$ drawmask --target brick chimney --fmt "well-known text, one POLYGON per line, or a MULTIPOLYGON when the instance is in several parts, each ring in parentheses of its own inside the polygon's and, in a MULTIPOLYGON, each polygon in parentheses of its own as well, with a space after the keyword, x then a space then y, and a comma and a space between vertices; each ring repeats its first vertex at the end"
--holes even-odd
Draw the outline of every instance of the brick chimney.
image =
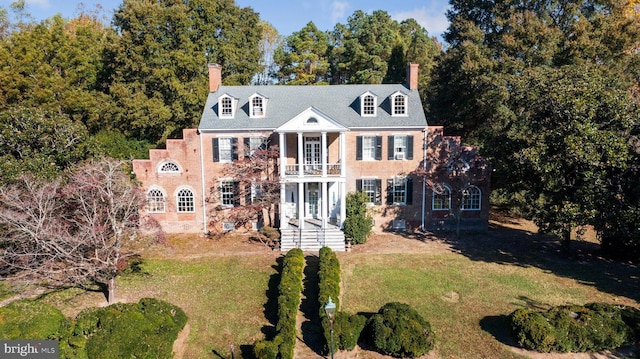
POLYGON ((209 80, 209 88, 210 92, 216 92, 220 86, 222 77, 221 74, 222 67, 220 65, 216 64, 209 64, 208 66, 209 80))
POLYGON ((413 64, 413 63, 408 65, 407 70, 407 84, 410 90, 417 90, 418 88, 418 72, 419 64, 413 64))

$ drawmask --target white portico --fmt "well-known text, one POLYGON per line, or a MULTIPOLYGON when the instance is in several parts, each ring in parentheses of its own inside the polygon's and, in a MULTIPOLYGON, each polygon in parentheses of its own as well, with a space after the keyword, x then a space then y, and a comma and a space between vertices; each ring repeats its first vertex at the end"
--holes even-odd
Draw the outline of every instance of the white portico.
MULTIPOLYGON (((286 233, 294 234, 297 246, 304 246, 305 237, 313 237, 320 246, 330 244, 325 241, 327 230, 336 231, 341 228, 345 217, 346 179, 345 156, 345 132, 349 130, 314 107, 310 107, 275 130, 279 137, 280 151, 280 181, 281 185, 280 228, 283 235, 283 246, 287 238, 286 233)), ((344 237, 340 231, 340 250, 344 250, 344 237)))

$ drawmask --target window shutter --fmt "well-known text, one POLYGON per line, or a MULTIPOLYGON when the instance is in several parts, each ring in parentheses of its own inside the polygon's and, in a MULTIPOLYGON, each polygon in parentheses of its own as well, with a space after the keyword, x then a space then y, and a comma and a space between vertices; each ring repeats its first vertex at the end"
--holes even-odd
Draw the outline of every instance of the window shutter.
POLYGON ((375 182, 375 204, 377 205, 381 205, 382 203, 382 198, 381 200, 382 192, 381 179, 376 179, 375 182))
POLYGON ((406 178, 406 188, 405 186, 406 194, 406 203, 407 205, 411 205, 412 204, 413 190, 413 182, 411 178, 406 178))
POLYGON ((382 136, 376 136, 376 142, 375 159, 377 160, 381 160, 382 158, 382 136))
POLYGON ((413 157, 414 138, 414 136, 407 136, 407 159, 412 161, 413 157))
POLYGON ((219 147, 218 138, 214 138, 213 137, 212 142, 213 161, 214 162, 219 162, 219 147))
POLYGON ((250 156, 251 149, 250 148, 250 138, 243 138, 244 149, 244 157, 247 158, 250 156))
POLYGON ((231 139, 232 158, 232 161, 237 161, 238 159, 238 138, 235 137, 231 139))
POLYGON ((239 206, 240 204, 240 198, 239 187, 239 183, 234 181, 233 186, 234 195, 233 200, 234 206, 239 206))
POLYGON ((245 197, 245 206, 247 206, 253 204, 252 201, 252 187, 250 184, 246 184, 244 185, 245 197))
POLYGON ((363 153, 362 155, 363 149, 363 137, 361 136, 357 136, 356 139, 356 160, 362 160, 362 159, 363 153))
POLYGON ((388 205, 392 205, 393 203, 393 179, 388 179, 387 182, 387 203, 388 205))
POLYGON ((358 191, 362 191, 362 180, 360 179, 356 179, 356 190, 358 191))
POLYGON ((388 136, 388 160, 393 160, 394 158, 394 136, 388 136))

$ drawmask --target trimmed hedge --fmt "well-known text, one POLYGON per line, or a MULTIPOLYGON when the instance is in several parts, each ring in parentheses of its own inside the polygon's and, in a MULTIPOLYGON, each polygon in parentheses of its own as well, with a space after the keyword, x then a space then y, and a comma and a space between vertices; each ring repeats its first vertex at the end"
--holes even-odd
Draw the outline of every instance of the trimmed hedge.
POLYGON ((296 340, 296 318, 301 299, 304 262, 304 256, 302 250, 296 248, 289 251, 284 257, 281 278, 278 290, 278 322, 276 326, 277 334, 273 341, 263 340, 257 341, 254 345, 254 353, 258 359, 274 359, 278 358, 287 359, 292 359, 296 340))
POLYGON ((510 316, 511 325, 513 334, 519 344, 526 349, 544 352, 590 352, 616 348, 637 341, 640 327, 640 310, 633 308, 601 303, 591 303, 583 306, 572 305, 554 307, 545 312, 540 312, 529 309, 519 309, 513 312, 510 316))
POLYGON ((49 339, 58 340, 64 333, 69 331, 70 322, 62 313, 59 309, 50 305, 37 301, 25 299, 13 302, 5 306, 0 308, 0 338, 7 340, 30 339, 49 339))
POLYGON ((407 304, 396 302, 392 302, 384 305, 380 308, 379 312, 371 317, 367 323, 367 329, 371 343, 376 350, 384 354, 396 357, 416 357, 424 355, 434 347, 434 334, 429 323, 414 309, 407 304))
POLYGON ((330 323, 324 310, 324 306, 330 297, 336 305, 337 312, 334 321, 334 353, 336 349, 351 350, 355 347, 362 331, 366 323, 366 318, 360 315, 351 315, 347 313, 339 311, 340 307, 339 299, 340 295, 340 264, 334 252, 329 247, 322 247, 319 253, 319 304, 320 302, 319 315, 323 328, 328 350, 330 352, 330 323))

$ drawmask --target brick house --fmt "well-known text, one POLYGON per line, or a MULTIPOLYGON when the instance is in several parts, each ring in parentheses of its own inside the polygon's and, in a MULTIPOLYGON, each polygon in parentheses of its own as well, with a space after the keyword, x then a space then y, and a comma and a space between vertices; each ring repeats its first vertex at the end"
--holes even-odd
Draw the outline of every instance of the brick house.
MULTIPOLYGON (((133 160, 133 170, 148 196, 146 211, 158 221, 166 232, 207 232, 212 229, 234 230, 234 223, 213 222, 210 215, 212 208, 224 209, 238 205, 241 199, 233 198, 234 178, 219 178, 224 166, 231 166, 238 159, 239 145, 254 149, 268 142, 279 146, 278 168, 280 188, 277 222, 282 235, 281 244, 283 250, 298 246, 304 249, 316 249, 325 244, 336 250, 344 250, 344 236, 341 230, 345 217, 345 199, 347 193, 359 190, 369 195, 375 230, 451 229, 451 194, 445 182, 435 194, 422 178, 413 173, 426 162, 429 141, 442 134, 442 127, 428 126, 418 91, 418 65, 410 64, 407 70, 407 84, 308 86, 221 86, 221 66, 209 65, 210 90, 198 129, 184 129, 183 139, 166 141, 166 149, 150 150, 150 160, 133 160), (206 200, 211 189, 219 192, 215 203, 206 200)), ((462 228, 480 230, 487 229, 489 182, 488 178, 471 185, 462 207, 462 228)), ((253 230, 262 224, 254 223, 253 230)))

